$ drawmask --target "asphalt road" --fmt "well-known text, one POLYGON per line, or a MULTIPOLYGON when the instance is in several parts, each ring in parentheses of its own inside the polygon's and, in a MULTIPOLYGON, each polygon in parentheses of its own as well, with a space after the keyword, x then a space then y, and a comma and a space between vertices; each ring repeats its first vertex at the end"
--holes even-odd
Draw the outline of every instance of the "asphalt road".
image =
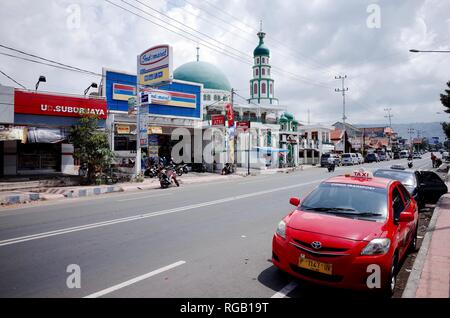
MULTIPOLYGON (((317 287, 294 279, 276 270, 270 261, 272 235, 280 219, 292 210, 288 201, 291 196, 303 197, 321 181, 332 175, 324 168, 313 168, 286 174, 263 175, 252 177, 143 192, 115 194, 79 199, 74 199, 0 210, 0 297, 230 297, 308 297, 317 287), (81 288, 68 288, 66 282, 71 273, 66 270, 70 264, 79 265, 81 288)), ((406 163, 405 159, 362 165, 368 169, 406 163)), ((430 168, 430 161, 427 155, 426 159, 414 160, 415 167, 430 168)), ((338 167, 333 175, 341 174, 354 168, 338 167)), ((325 289, 330 295, 339 294, 337 290, 325 289)))

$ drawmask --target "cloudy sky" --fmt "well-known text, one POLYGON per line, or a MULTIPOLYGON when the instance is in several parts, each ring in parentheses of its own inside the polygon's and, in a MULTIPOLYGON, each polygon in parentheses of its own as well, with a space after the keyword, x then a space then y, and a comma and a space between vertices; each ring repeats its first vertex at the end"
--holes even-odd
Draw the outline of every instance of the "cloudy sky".
MULTIPOLYGON (((309 108, 311 123, 331 123, 342 118, 342 96, 333 90, 342 85, 334 76, 347 75, 345 86, 349 88, 347 99, 347 115, 349 123, 387 123, 385 108, 392 108, 393 122, 399 123, 444 121, 449 116, 436 113, 443 111, 438 97, 450 79, 450 54, 424 53, 409 53, 410 48, 429 50, 450 50, 450 2, 437 0, 231 0, 93 0, 0 0, 0 44, 98 73, 104 67, 136 73, 136 55, 149 47, 162 43, 170 43, 174 48, 174 67, 195 59, 197 44, 201 48, 200 59, 213 63, 223 70, 238 93, 247 98, 251 73, 252 53, 258 41, 256 34, 261 19, 271 53, 276 96, 301 122, 306 122, 309 108)), ((46 75, 47 81, 40 88, 50 91, 74 93, 82 93, 91 82, 100 82, 100 77, 55 68, 28 62, 0 54, 0 69, 28 88, 33 88, 39 75, 46 75)), ((0 74, 0 84, 15 85, 10 80, 0 74)), ((1 47, 0 53, 20 55, 1 47)))

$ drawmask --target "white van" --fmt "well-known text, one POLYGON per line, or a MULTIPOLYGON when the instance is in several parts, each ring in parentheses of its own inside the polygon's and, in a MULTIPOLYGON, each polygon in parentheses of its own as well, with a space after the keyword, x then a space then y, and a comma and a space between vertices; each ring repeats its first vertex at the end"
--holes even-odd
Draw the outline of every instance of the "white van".
POLYGON ((409 151, 407 150, 403 150, 401 151, 400 152, 400 157, 401 159, 406 158, 408 158, 409 154, 409 151))
POLYGON ((359 164, 359 161, 357 155, 354 153, 344 153, 342 156, 342 164, 345 165, 355 165, 359 164))

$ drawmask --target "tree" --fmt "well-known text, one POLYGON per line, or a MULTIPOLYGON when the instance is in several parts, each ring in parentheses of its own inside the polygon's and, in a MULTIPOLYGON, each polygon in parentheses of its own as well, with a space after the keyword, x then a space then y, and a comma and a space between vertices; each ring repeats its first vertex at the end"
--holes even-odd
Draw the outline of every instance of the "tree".
POLYGON ((70 133, 69 140, 74 144, 74 158, 79 159, 80 164, 86 164, 88 169, 88 182, 93 182, 95 178, 96 173, 101 173, 113 163, 114 158, 114 154, 109 147, 108 136, 106 132, 98 129, 98 118, 95 116, 85 116, 80 119, 78 125, 72 126, 70 133))
MULTIPOLYGON (((446 83, 449 89, 447 89, 445 90, 445 94, 440 94, 440 100, 442 104, 446 109, 444 110, 446 113, 450 113, 450 81, 446 83)), ((450 124, 445 122, 441 123, 443 130, 447 137, 448 138, 450 138, 450 124)))

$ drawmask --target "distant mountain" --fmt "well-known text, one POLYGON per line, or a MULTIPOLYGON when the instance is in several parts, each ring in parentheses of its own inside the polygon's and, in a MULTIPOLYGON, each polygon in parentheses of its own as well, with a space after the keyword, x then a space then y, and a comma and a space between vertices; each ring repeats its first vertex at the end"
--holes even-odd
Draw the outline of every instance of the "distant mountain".
MULTIPOLYGON (((425 137, 429 138, 434 137, 438 137, 441 142, 445 140, 446 138, 441 126, 440 122, 433 122, 429 123, 421 123, 399 124, 392 124, 393 131, 397 133, 403 138, 409 138, 408 129, 413 127, 414 131, 412 137, 417 137, 417 132, 419 131, 421 137, 425 137)), ((387 125, 385 124, 378 124, 380 125, 372 124, 360 124, 355 126, 360 128, 367 127, 382 127, 387 125)))

